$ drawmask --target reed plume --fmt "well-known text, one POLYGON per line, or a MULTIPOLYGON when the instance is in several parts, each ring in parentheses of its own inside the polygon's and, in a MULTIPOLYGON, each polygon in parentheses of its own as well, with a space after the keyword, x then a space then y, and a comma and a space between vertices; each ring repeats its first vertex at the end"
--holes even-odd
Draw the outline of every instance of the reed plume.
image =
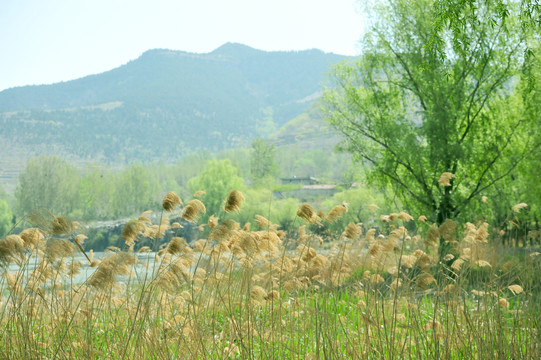
POLYGON ((517 213, 519 213, 521 209, 528 207, 529 206, 525 203, 521 203, 514 205, 512 208, 513 211, 517 213))
POLYGON ((164 197, 162 202, 162 206, 166 211, 171 212, 178 206, 182 205, 182 201, 178 195, 174 192, 172 191, 167 194, 164 197))
POLYGON ((146 229, 146 226, 143 220, 137 219, 139 220, 130 220, 123 228, 121 237, 124 241, 127 246, 133 245, 138 237, 143 234, 146 229))
POLYGON ((398 218, 405 222, 412 221, 413 219, 413 217, 405 212, 403 211, 402 211, 398 214, 398 218))
POLYGON ((327 215, 326 214, 325 220, 329 222, 333 222, 335 221, 348 211, 347 207, 344 205, 337 205, 332 208, 327 215))
POLYGON ((224 210, 229 213, 234 212, 240 212, 240 207, 242 202, 246 200, 244 196, 240 191, 236 190, 231 190, 224 204, 224 210))
POLYGON ((420 274, 417 280, 417 287, 420 289, 426 289, 430 284, 435 283, 436 283, 436 279, 430 274, 426 272, 422 272, 424 273, 420 274))
POLYGON ((44 245, 43 243, 45 238, 43 234, 39 229, 35 228, 30 228, 23 230, 20 234, 20 236, 23 240, 25 244, 25 247, 32 249, 38 247, 43 247, 44 245))
POLYGON ((233 253, 239 255, 243 253, 247 255, 251 258, 253 258, 262 252, 259 246, 259 242, 260 238, 259 234, 251 232, 240 231, 240 232, 236 234, 231 244, 233 253))
POLYGON ((173 237, 169 243, 168 244, 166 248, 167 253, 174 255, 180 252, 187 245, 185 240, 181 237, 173 237))
POLYGON ((475 241, 481 243, 488 243, 488 234, 489 236, 488 227, 488 223, 484 222, 484 223, 480 225, 476 232, 475 237, 475 241))
POLYGON ((272 290, 263 298, 268 301, 272 301, 276 300, 280 298, 280 295, 278 291, 276 290, 272 290))
POLYGON ((214 215, 212 215, 209 217, 208 224, 209 228, 213 229, 214 228, 218 225, 219 218, 214 215))
POLYGON ((25 246, 25 242, 20 236, 16 235, 8 235, 8 236, 0 240, 0 263, 8 263, 15 260, 23 255, 23 253, 25 246))
POLYGON ((256 223, 259 226, 257 227, 264 228, 270 227, 273 225, 269 220, 264 217, 260 215, 257 214, 255 215, 256 223))
POLYGON ((66 217, 60 216, 56 217, 54 217, 53 221, 51 223, 51 233, 54 235, 70 235, 77 227, 78 223, 72 221, 66 217))
POLYGON ((239 223, 231 219, 226 219, 228 220, 223 221, 217 226, 212 230, 208 237, 209 241, 215 241, 222 242, 229 241, 236 233, 240 227, 239 223))
POLYGON ((447 219, 439 228, 438 230, 440 235, 444 239, 446 243, 452 243, 457 244, 456 238, 457 236, 457 223, 450 219, 447 219))
POLYGON ((351 221, 347 226, 343 234, 343 237, 350 240, 357 240, 362 234, 362 230, 361 225, 363 224, 355 224, 351 221))
POLYGON ((71 261, 68 265, 67 273, 69 277, 73 277, 79 274, 80 274, 82 265, 83 264, 79 261, 71 261))
POLYGON ((149 225, 153 224, 152 223, 149 217, 149 216, 152 212, 151 210, 147 210, 140 214, 137 220, 144 226, 149 225))
POLYGON ((260 286, 256 286, 258 285, 255 286, 254 285, 250 291, 250 294, 253 299, 259 300, 263 300, 267 296, 267 292, 260 286))
POLYGON ((181 213, 181 217, 190 222, 197 222, 198 218, 200 217, 202 213, 206 213, 206 209, 204 205, 200 200, 196 199, 191 199, 193 200, 189 201, 187 205, 186 205, 181 213))
POLYGON ((376 229, 369 229, 366 233, 365 240, 366 242, 371 243, 374 241, 375 241, 375 237, 376 229))
POLYGON ((455 178, 455 175, 449 172, 445 172, 443 173, 442 173, 439 180, 439 184, 442 186, 451 186, 450 180, 453 178, 455 178))
POLYGON ((429 229, 426 236, 426 244, 429 246, 433 246, 437 245, 439 241, 440 235, 439 226, 438 228, 437 224, 433 224, 429 229))
POLYGON ((415 259, 416 257, 415 264, 420 268, 428 271, 428 267, 431 263, 431 258, 423 251, 419 249, 414 252, 415 259))
POLYGON ((318 221, 318 217, 313 208, 310 204, 306 203, 302 203, 304 204, 301 204, 297 212, 297 216, 312 224, 316 223, 318 221))
POLYGON ((71 242, 67 240, 61 239, 51 239, 47 244, 45 251, 45 256, 52 261, 61 258, 71 257, 75 253, 76 249, 75 245, 71 242))
POLYGON ((131 266, 137 262, 136 258, 125 252, 117 252, 105 258, 99 265, 97 269, 88 280, 87 283, 91 286, 101 290, 108 289, 115 283, 117 276, 122 275, 131 275, 131 266))
POLYGON ((509 307, 509 303, 507 299, 504 298, 500 298, 498 301, 499 306, 502 307, 506 308, 509 307))
POLYGON ((181 229, 184 227, 178 222, 174 222, 171 224, 171 228, 176 229, 181 229))
POLYGON ((160 239, 164 237, 166 231, 170 228, 169 219, 168 215, 165 213, 162 217, 159 225, 155 225, 147 226, 144 231, 143 234, 145 236, 152 239, 160 239))

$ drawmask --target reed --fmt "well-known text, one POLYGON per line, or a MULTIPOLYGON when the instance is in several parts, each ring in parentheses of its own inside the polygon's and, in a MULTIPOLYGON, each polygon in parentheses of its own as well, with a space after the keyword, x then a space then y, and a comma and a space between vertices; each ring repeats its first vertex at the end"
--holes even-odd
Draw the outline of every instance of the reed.
POLYGON ((83 239, 79 225, 67 219, 42 213, 33 218, 35 226, 0 239, 0 358, 18 359, 41 358, 104 358, 132 359, 207 358, 302 359, 429 358, 442 359, 491 358, 536 359, 540 357, 541 255, 535 252, 514 256, 491 244, 489 223, 458 224, 450 220, 440 226, 429 224, 423 215, 417 220, 405 212, 377 216, 377 207, 373 206, 374 219, 366 219, 365 224, 378 223, 379 229, 351 223, 339 234, 329 234, 325 242, 317 234, 349 210, 346 204, 338 205, 325 215, 306 204, 301 205, 297 214, 300 225, 297 234, 286 234, 262 215, 255 216, 256 230, 235 221, 245 199, 242 193, 233 190, 224 203, 225 214, 210 217, 208 237, 189 244, 181 237, 175 236, 160 247, 156 246, 168 231, 175 233, 182 225, 169 225, 167 214, 177 211, 186 221, 195 222, 206 210, 201 200, 193 199, 184 205, 176 194, 170 192, 164 199, 161 220, 153 225, 146 212, 126 225, 122 234, 125 244, 124 249, 110 248, 99 262, 89 253, 85 265, 76 259, 83 239), (142 238, 153 238, 155 246, 133 250, 142 238), (80 282, 74 280, 82 268, 94 266, 90 275, 80 282), (445 257, 440 258, 440 236, 447 244, 445 257))

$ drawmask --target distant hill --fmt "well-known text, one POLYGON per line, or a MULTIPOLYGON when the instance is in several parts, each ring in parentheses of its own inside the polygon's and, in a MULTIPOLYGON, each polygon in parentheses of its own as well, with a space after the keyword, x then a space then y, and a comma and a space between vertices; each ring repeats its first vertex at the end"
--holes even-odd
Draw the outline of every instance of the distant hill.
POLYGON ((187 153, 204 149, 213 151, 246 145, 256 136, 267 136, 277 131, 280 127, 301 114, 316 99, 329 68, 346 57, 315 50, 288 52, 265 52, 239 44, 228 43, 209 53, 199 54, 160 49, 147 51, 137 59, 110 71, 71 81, 48 85, 17 87, 0 92, 0 139, 3 145, 0 155, 0 177, 10 176, 28 157, 44 153, 58 153, 74 161, 100 161, 110 163, 175 159, 187 153))
POLYGON ((319 149, 332 149, 340 140, 340 135, 323 119, 319 110, 319 103, 312 104, 302 113, 285 124, 268 138, 278 147, 299 146, 306 150, 319 149))

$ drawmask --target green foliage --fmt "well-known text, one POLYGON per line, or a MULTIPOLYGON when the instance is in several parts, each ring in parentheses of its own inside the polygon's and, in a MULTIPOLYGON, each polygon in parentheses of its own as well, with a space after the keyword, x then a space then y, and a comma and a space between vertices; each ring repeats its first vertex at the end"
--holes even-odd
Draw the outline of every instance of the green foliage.
POLYGON ((19 183, 15 195, 15 202, 18 215, 26 215, 34 210, 44 208, 56 215, 63 215, 86 221, 113 219, 138 215, 142 211, 159 209, 162 195, 171 190, 180 192, 181 188, 174 179, 174 174, 169 168, 156 164, 152 164, 144 166, 139 164, 131 165, 119 171, 114 171, 95 164, 87 166, 82 172, 66 162, 55 156, 42 156, 30 160, 24 172, 20 174, 19 183))
POLYGON ((113 204, 114 214, 116 217, 136 214, 143 211, 156 208, 157 204, 152 201, 153 194, 158 190, 150 181, 150 175, 147 169, 141 165, 137 164, 130 166, 123 171, 117 179, 115 185, 115 194, 113 204))
POLYGON ((78 194, 77 190, 79 185, 80 177, 78 170, 70 164, 56 156, 46 156, 42 156, 29 160, 25 169, 19 176, 19 183, 15 192, 15 201, 17 211, 21 214, 27 214, 37 209, 46 209, 55 214, 64 215, 69 215, 76 208, 78 199, 78 194))
POLYGON ((7 196, 3 189, 0 186, 0 238, 6 235, 13 225, 12 222, 13 215, 9 207, 7 196))
POLYGON ((374 191, 374 189, 359 186, 355 188, 351 188, 335 194, 332 198, 324 200, 321 206, 325 211, 331 210, 334 206, 347 203, 348 212, 338 219, 327 226, 334 234, 340 234, 350 222, 357 223, 363 223, 366 228, 373 226, 373 222, 377 215, 369 210, 369 205, 374 204, 379 207, 378 213, 385 214, 389 213, 389 209, 386 205, 386 202, 383 193, 374 191))
POLYGON ((295 219, 299 203, 297 199, 292 198, 276 200, 273 196, 271 190, 260 188, 256 189, 247 189, 244 193, 246 200, 242 207, 242 211, 235 218, 242 224, 249 222, 252 223, 252 230, 258 230, 254 222, 256 215, 260 215, 266 218, 275 224, 278 224, 282 230, 292 230, 292 225, 295 219))
POLYGON ((302 143, 298 145, 294 144, 277 148, 277 162, 279 169, 279 174, 284 177, 289 177, 294 176, 301 177, 314 176, 322 181, 343 182, 343 174, 353 165, 349 154, 340 153, 322 148, 305 149, 302 143))
POLYGON ((115 186, 111 186, 111 179, 109 173, 97 166, 89 166, 80 182, 79 190, 80 212, 83 219, 87 220, 91 219, 104 220, 111 216, 111 201, 114 197, 115 186))
POLYGON ((260 136, 265 136, 274 133, 277 129, 277 125, 274 121, 274 112, 272 107, 268 107, 260 109, 260 114, 256 121, 256 133, 260 136))
POLYGON ((240 176, 238 168, 234 167, 229 159, 219 160, 211 159, 206 163, 203 171, 197 176, 188 181, 188 188, 193 193, 200 190, 206 191, 200 199, 205 204, 207 211, 207 217, 213 214, 218 214, 223 211, 222 208, 223 203, 231 190, 236 190, 243 191, 245 187, 243 178, 240 176))
POLYGON ((349 154, 332 151, 340 139, 339 135, 322 117, 318 106, 312 105, 304 112, 283 126, 269 138, 276 146, 277 153, 276 157, 280 174, 285 177, 296 176, 313 176, 335 182, 342 181, 341 176, 351 164, 351 158, 349 154))
POLYGON ((352 153, 357 161, 368 162, 371 167, 370 180, 378 184, 392 186, 410 211, 426 215, 441 224, 446 218, 455 218, 467 208, 472 200, 501 180, 506 178, 537 144, 528 132, 536 123, 528 108, 528 98, 531 88, 524 86, 520 72, 525 60, 522 53, 526 47, 526 34, 517 22, 517 12, 510 4, 508 16, 500 17, 497 1, 475 2, 477 6, 453 8, 468 25, 457 27, 447 23, 443 27, 440 41, 433 43, 437 51, 425 51, 426 39, 431 36, 439 2, 428 0, 411 1, 391 0, 374 7, 372 29, 365 38, 363 55, 355 61, 341 64, 334 71, 334 87, 326 89, 324 108, 327 120, 345 137, 340 147, 352 153), (440 174, 450 172, 456 176, 448 187, 439 184, 440 174))
POLYGON ((278 167, 275 160, 276 154, 276 150, 273 144, 266 140, 259 138, 252 140, 252 145, 250 157, 250 162, 251 166, 250 171, 254 183, 258 184, 275 182, 278 174, 278 167))
POLYGON ((0 199, 0 237, 5 236, 11 228, 13 226, 12 222, 12 218, 13 216, 11 212, 8 204, 6 200, 4 199, 0 199))
POLYGON ((251 156, 249 148, 236 148, 234 149, 228 149, 215 154, 215 158, 218 160, 229 159, 234 167, 238 168, 243 177, 247 177, 250 172, 251 163, 250 165, 251 156))
MULTIPOLYGON (((198 175, 204 168, 207 161, 213 158, 213 154, 208 151, 197 152, 191 153, 187 155, 177 162, 177 164, 172 166, 172 170, 175 182, 181 186, 187 189, 187 185, 189 180, 194 177, 198 175)), ((185 196, 190 195, 189 191, 185 194, 185 196)))
MULTIPOLYGON (((440 45, 444 40, 446 24, 452 29, 452 39, 453 44, 458 44, 464 39, 460 36, 464 28, 472 26, 471 21, 474 20, 473 27, 479 27, 489 19, 483 18, 474 18, 462 16, 461 9, 468 8, 475 8, 483 5, 478 0, 439 0, 436 5, 435 15, 433 19, 433 23, 432 32, 426 44, 426 50, 437 56, 444 58, 448 55, 441 51, 440 45)), ((505 21, 512 14, 518 15, 520 22, 520 26, 525 29, 534 32, 539 31, 541 27, 541 7, 538 0, 533 1, 529 0, 525 0, 503 1, 499 0, 494 2, 496 6, 491 21, 505 21)))
MULTIPOLYGON (((57 165, 50 166, 48 157, 34 158, 29 163, 28 172, 21 174, 20 182, 25 187, 19 186, 16 204, 36 200, 30 194, 37 194, 44 198, 48 193, 41 190, 53 189, 56 196, 49 196, 62 206, 53 204, 51 211, 55 214, 64 214, 80 221, 109 220, 135 216, 146 210, 158 210, 163 196, 170 191, 176 191, 183 200, 189 200, 194 192, 200 188, 208 191, 203 199, 209 207, 208 217, 211 211, 218 213, 230 189, 246 189, 241 175, 250 173, 250 150, 245 148, 226 150, 214 155, 209 152, 193 153, 173 165, 160 163, 130 165, 122 169, 115 170, 102 164, 89 164, 80 170, 55 156, 57 165), (63 183, 60 178, 73 186, 65 191, 58 188, 63 183), (40 175, 45 169, 56 174, 54 177, 40 175), (63 166, 68 168, 69 176, 61 175, 63 166)), ((319 150, 312 150, 304 152, 300 148, 296 148, 295 168, 302 174, 305 164, 325 177, 340 180, 344 169, 349 165, 349 157, 319 150)), ((276 201, 276 217, 284 224, 290 223, 294 216, 288 217, 297 203, 296 199, 276 201), (287 210, 287 215, 281 215, 282 203, 287 210)), ((269 188, 275 191, 297 189, 299 185, 276 185, 276 178, 266 176, 255 185, 267 194, 269 188)), ((24 215, 34 209, 33 203, 24 209, 17 205, 17 215, 24 215)), ((289 157, 276 156, 274 163, 284 168, 289 157)), ((273 144, 265 142, 264 148, 273 150, 273 144)), ((41 206, 50 209, 48 200, 44 200, 41 206)), ((281 154, 288 154, 284 149, 279 149, 281 154)), ((263 200, 256 202, 264 207, 263 200)))

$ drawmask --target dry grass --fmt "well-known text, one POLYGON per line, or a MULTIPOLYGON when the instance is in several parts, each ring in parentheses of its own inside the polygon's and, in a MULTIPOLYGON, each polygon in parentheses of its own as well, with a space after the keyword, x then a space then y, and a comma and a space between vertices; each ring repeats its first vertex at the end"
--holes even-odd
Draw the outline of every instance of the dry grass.
MULTIPOLYGON (((419 221, 420 233, 411 235, 406 228, 413 218, 404 212, 385 216, 381 232, 351 223, 335 239, 332 248, 324 250, 318 237, 301 226, 297 237, 290 238, 262 215, 254 219, 259 231, 234 221, 245 197, 239 192, 232 192, 223 207, 229 212, 220 219, 213 217, 209 237, 189 244, 177 236, 152 254, 149 248, 133 251, 139 239, 150 236, 157 244, 166 231, 176 232, 180 226, 170 227, 164 214, 159 224, 152 224, 145 213, 124 228, 125 249, 111 249, 99 263, 90 255, 88 261, 97 268, 83 284, 72 281, 82 266, 74 258, 77 253, 78 225, 63 218, 41 216, 38 226, 0 240, 0 358, 20 359, 39 358, 107 358, 130 359, 209 358, 213 359, 244 358, 362 359, 367 358, 433 358, 437 359, 492 358, 535 359, 540 357, 540 294, 541 256, 534 254, 519 259, 508 257, 490 245, 488 223, 458 225, 449 221, 440 227, 419 221), (438 244, 441 235, 449 245, 450 252, 440 262, 438 244)), ((348 210, 341 204, 322 217, 306 203, 297 212, 299 220, 322 227, 348 210)), ((199 200, 191 200, 179 212, 188 221, 195 221, 206 209, 199 200)), ((183 204, 174 194, 167 194, 163 207, 168 213, 183 204)))

